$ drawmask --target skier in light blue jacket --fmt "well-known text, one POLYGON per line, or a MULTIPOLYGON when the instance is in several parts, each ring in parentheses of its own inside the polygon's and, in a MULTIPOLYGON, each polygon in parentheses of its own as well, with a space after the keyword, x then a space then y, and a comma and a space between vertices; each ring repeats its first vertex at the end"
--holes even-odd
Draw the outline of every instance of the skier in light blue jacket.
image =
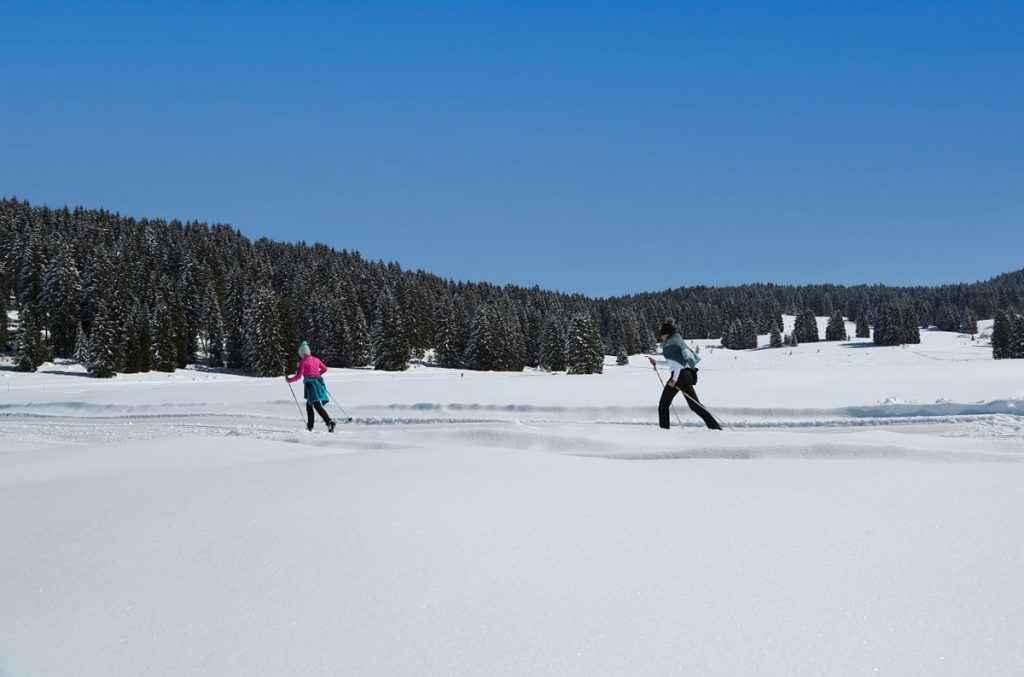
MULTIPOLYGON (((672 318, 667 318, 660 331, 662 356, 666 359, 671 369, 671 377, 665 385, 659 404, 659 424, 661 428, 670 429, 669 410, 676 393, 682 391, 691 410, 703 419, 709 429, 721 430, 721 426, 714 417, 700 402, 694 389, 697 379, 697 365, 701 358, 693 352, 680 335, 672 318)), ((647 357, 653 366, 657 363, 653 357, 647 357)))

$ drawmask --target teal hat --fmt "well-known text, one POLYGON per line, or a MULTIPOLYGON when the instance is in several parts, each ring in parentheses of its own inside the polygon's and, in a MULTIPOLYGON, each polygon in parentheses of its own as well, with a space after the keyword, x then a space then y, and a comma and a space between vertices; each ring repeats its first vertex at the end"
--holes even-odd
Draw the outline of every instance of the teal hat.
POLYGON ((311 354, 311 351, 307 342, 303 341, 298 348, 298 353, 301 357, 305 357, 311 354))

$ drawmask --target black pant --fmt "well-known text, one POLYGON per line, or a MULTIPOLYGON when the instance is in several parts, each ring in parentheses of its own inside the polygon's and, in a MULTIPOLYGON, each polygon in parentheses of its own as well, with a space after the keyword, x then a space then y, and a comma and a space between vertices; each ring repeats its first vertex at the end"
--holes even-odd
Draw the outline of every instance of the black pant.
POLYGON ((307 401, 306 407, 307 417, 307 428, 311 430, 314 425, 314 407, 326 424, 331 423, 331 418, 325 410, 321 402, 316 402, 310 405, 307 401))
POLYGON ((693 369, 683 369, 674 387, 665 386, 659 404, 659 424, 661 428, 670 429, 669 409, 676 394, 682 391, 691 410, 703 419, 709 429, 722 429, 707 409, 702 406, 693 387, 697 381, 697 372, 693 369))

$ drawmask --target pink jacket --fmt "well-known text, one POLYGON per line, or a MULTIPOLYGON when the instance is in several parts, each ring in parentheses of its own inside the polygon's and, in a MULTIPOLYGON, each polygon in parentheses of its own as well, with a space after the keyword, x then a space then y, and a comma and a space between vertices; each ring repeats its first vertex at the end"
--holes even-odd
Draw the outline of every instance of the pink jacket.
POLYGON ((327 366, 316 357, 312 355, 308 355, 300 360, 298 372, 295 376, 286 378, 288 382, 292 383, 303 378, 311 378, 320 376, 329 370, 327 366))

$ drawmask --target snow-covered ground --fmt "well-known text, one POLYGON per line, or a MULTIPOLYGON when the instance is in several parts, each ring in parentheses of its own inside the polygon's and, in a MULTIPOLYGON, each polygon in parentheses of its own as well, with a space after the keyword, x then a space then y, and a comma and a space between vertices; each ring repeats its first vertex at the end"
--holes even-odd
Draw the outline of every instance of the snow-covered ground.
POLYGON ((86 377, 78 365, 50 365, 30 376, 0 368, 0 675, 565 675, 1024 674, 1024 361, 993 362, 987 342, 942 332, 924 332, 921 345, 881 349, 864 340, 732 353, 701 343, 700 397, 732 430, 714 433, 677 401, 686 427, 663 431, 655 426, 660 384, 642 355, 595 376, 475 373, 416 367, 400 374, 332 369, 327 384, 354 420, 334 434, 305 432, 284 379, 259 379, 198 369, 100 380, 86 377))

